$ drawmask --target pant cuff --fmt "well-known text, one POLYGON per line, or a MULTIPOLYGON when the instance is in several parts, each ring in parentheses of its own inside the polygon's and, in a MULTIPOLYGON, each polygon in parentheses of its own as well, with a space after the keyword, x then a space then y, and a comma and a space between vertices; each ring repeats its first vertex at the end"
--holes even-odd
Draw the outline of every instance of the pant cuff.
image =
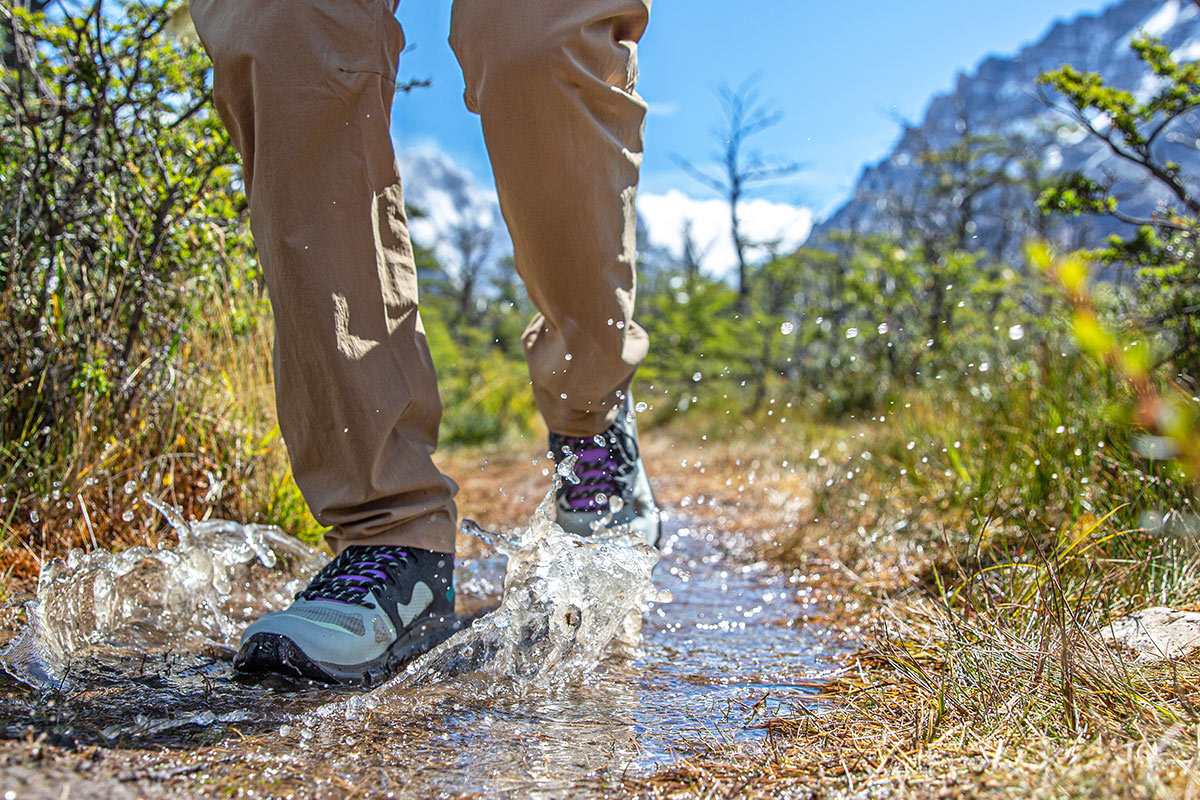
POLYGON ((326 540, 336 556, 351 545, 368 546, 393 546, 410 547, 451 554, 455 552, 456 520, 450 513, 442 510, 408 521, 368 537, 349 538, 339 529, 333 529, 326 534, 326 540))

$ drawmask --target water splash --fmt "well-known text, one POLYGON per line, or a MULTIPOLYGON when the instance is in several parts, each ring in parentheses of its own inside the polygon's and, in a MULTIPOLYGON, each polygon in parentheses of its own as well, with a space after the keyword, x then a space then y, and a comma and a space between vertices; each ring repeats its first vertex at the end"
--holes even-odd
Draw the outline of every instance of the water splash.
POLYGON ((186 522, 177 511, 144 494, 143 500, 164 515, 180 540, 175 547, 136 547, 119 552, 71 550, 65 561, 57 558, 45 564, 39 577, 37 600, 26 605, 29 624, 0 656, 0 665, 8 674, 34 687, 60 687, 67 682, 71 660, 99 647, 155 652, 168 648, 228 647, 250 619, 265 611, 286 607, 306 576, 319 567, 324 558, 274 526, 217 521, 186 522))
MULTIPOLYGON (((113 652, 87 645, 70 662, 68 690, 51 698, 0 678, 0 737, 22 739, 31 727, 83 747, 98 743, 142 764, 149 751, 162 749, 157 762, 174 769, 180 751, 224 762, 233 751, 244 764, 289 764, 298 776, 332 771, 377 797, 392 792, 415 796, 609 797, 615 781, 672 763, 682 746, 717 739, 757 745, 768 741, 765 720, 814 707, 813 690, 836 670, 843 639, 808 623, 819 594, 803 574, 782 575, 763 563, 746 561, 754 548, 750 538, 702 525, 694 529, 673 518, 666 523, 654 583, 675 591, 675 601, 629 617, 643 625, 645 655, 633 662, 614 657, 611 643, 594 675, 568 682, 531 666, 523 680, 505 680, 498 650, 491 661, 459 661, 459 667, 481 671, 447 680, 432 671, 399 677, 389 689, 348 695, 332 689, 283 692, 235 683, 229 660, 181 650, 164 633, 151 640, 162 653, 148 658, 135 647, 113 652)), ((505 581, 505 555, 461 560, 456 573, 459 613, 478 613, 497 606, 505 581)), ((468 644, 507 634, 491 627, 496 617, 463 633, 468 644)), ((235 626, 258 613, 264 592, 228 614, 235 626)), ((587 539, 582 543, 601 545, 586 552, 603 554, 610 542, 587 539)), ((557 533, 537 545, 555 553, 557 533)), ((609 572, 612 592, 627 572, 609 572)), ((533 541, 531 530, 502 540, 533 541)), ((236 575, 228 582, 235 593, 245 582, 236 575)), ((247 567, 257 575, 266 569, 257 559, 247 567)), ((512 571, 538 572, 530 561, 512 571)))
POLYGON ((486 542, 508 558, 499 607, 412 664, 390 686, 409 686, 472 673, 484 673, 535 686, 566 685, 593 670, 614 644, 628 655, 637 651, 642 611, 650 602, 670 602, 670 593, 656 590, 650 576, 659 558, 658 551, 640 541, 640 537, 622 528, 584 538, 569 533, 554 523, 554 492, 542 501, 526 529, 509 534, 490 533, 467 520, 464 531, 486 542))

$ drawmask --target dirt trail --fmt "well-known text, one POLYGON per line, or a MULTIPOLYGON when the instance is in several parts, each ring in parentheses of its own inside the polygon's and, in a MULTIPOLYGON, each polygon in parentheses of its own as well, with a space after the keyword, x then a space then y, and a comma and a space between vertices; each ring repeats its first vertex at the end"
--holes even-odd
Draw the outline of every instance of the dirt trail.
MULTIPOLYGON (((640 661, 606 664, 593 682, 551 695, 503 691, 471 681, 366 699, 326 692, 286 697, 229 683, 226 664, 188 657, 150 668, 142 679, 149 693, 114 683, 77 696, 34 700, 13 687, 0 685, 9 702, 0 704, 0 728, 10 739, 0 742, 0 798, 127 797, 572 796, 625 796, 640 791, 635 781, 716 740, 766 743, 770 719, 800 713, 845 644, 812 620, 830 598, 803 576, 783 576, 767 560, 810 502, 804 476, 745 459, 743 450, 650 440, 645 453, 660 500, 672 515, 656 582, 674 591, 676 603, 652 611, 645 628, 646 654, 640 661), (202 708, 201 724, 174 724, 202 708), (176 708, 155 708, 169 697, 176 708), (125 706, 132 720, 118 719, 125 706)), ((507 452, 450 454, 442 464, 462 485, 461 513, 495 529, 527 521, 547 485, 537 453, 507 452)), ((474 540, 464 541, 460 558, 471 561, 487 554, 474 540)))

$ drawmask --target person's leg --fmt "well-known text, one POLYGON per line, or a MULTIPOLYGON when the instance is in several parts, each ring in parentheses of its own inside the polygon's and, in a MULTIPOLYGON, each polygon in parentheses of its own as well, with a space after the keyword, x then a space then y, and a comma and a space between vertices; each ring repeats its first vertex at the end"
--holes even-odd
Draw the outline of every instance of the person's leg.
POLYGON ((455 487, 432 463, 441 411, 435 375, 417 308, 417 277, 389 130, 395 71, 404 40, 389 0, 191 0, 191 11, 199 34, 214 63, 214 101, 243 157, 252 226, 276 321, 275 374, 279 421, 297 483, 318 521, 334 527, 329 540, 336 553, 353 544, 388 544, 452 553, 456 528, 455 487))
POLYGON ((641 161, 645 104, 635 93, 637 44, 648 22, 650 0, 454 0, 451 41, 464 71, 467 106, 479 114, 495 175, 501 207, 513 239, 515 264, 539 313, 523 336, 536 400, 551 432, 572 436, 592 436, 605 431, 616 418, 632 376, 647 352, 647 334, 632 321, 636 267, 635 195, 641 161))
POLYGON ((568 531, 587 535, 599 527, 626 526, 652 544, 658 541, 662 523, 640 455, 628 385, 648 349, 646 332, 633 322, 636 256, 635 197, 641 163, 645 104, 634 92, 637 75, 637 43, 647 26, 650 0, 454 0, 451 41, 464 71, 467 107, 479 113, 495 176, 501 207, 513 239, 515 264, 539 313, 523 335, 536 401, 550 431, 550 451, 555 460, 573 456, 578 484, 557 487, 555 520, 568 531))
POLYGON ((297 483, 318 520, 334 527, 329 541, 338 556, 321 570, 288 609, 264 615, 245 630, 233 665, 239 675, 254 678, 277 675, 336 683, 373 683, 449 636, 456 627, 452 586, 456 516, 453 485, 431 462, 441 410, 435 375, 417 308, 417 277, 389 131, 396 67, 403 40, 391 0, 190 0, 193 19, 214 64, 214 101, 243 158, 252 227, 276 319, 275 374, 279 421, 297 483))

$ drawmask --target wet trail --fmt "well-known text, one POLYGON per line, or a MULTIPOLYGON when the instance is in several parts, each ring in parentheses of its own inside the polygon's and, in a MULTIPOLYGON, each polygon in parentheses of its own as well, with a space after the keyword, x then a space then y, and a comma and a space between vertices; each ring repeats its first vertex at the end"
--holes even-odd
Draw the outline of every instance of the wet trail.
MULTIPOLYGON (((481 671, 450 677, 426 674, 400 679, 366 694, 325 690, 279 691, 233 682, 227 651, 209 644, 132 657, 128 649, 93 647, 69 664, 63 690, 34 690, 0 676, 0 737, 25 738, 31 729, 57 744, 140 752, 168 748, 152 760, 160 769, 183 763, 189 777, 256 785, 271 793, 335 797, 357 788, 371 796, 504 795, 539 797, 606 795, 626 776, 646 774, 710 740, 766 740, 765 721, 807 705, 841 645, 803 624, 814 610, 803 601, 803 588, 766 565, 737 562, 728 541, 678 519, 667 522, 660 560, 653 572, 655 588, 672 592, 673 602, 651 605, 645 615, 639 654, 619 644, 609 647, 600 666, 580 679, 528 682, 481 671)), ((466 560, 458 566, 460 611, 494 608, 504 576, 503 558, 466 560)), ((276 569, 275 582, 285 584, 296 579, 276 569)), ((251 617, 258 609, 244 605, 240 610, 251 617)))

